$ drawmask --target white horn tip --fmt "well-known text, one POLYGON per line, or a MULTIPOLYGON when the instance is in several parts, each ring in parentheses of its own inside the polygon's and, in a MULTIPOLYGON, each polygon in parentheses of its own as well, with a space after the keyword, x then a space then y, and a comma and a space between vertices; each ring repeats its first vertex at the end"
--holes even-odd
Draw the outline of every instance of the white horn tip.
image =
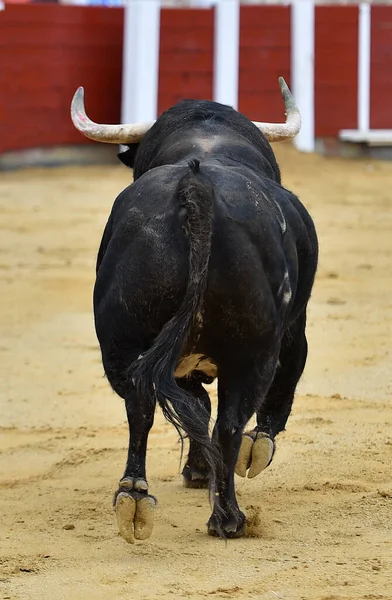
POLYGON ((279 84, 286 109, 286 115, 293 113, 298 113, 298 108, 296 104, 293 96, 288 86, 283 77, 278 78, 279 84))
POLYGON ((84 90, 83 86, 79 86, 76 91, 73 97, 71 105, 71 118, 76 128, 83 131, 83 125, 87 118, 85 113, 84 102, 84 90))
POLYGON ((84 98, 84 90, 83 86, 79 86, 75 92, 72 101, 71 106, 71 110, 75 107, 80 106, 80 102, 81 103, 83 104, 84 98))
POLYGON ((288 88, 287 84, 286 84, 285 80, 281 75, 278 79, 278 80, 281 90, 288 88))

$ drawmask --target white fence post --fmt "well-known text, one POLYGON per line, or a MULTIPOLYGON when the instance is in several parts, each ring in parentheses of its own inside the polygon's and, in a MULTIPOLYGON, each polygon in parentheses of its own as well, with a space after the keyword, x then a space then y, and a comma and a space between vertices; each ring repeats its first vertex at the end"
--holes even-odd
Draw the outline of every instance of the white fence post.
POLYGON ((240 18, 240 5, 239 0, 216 0, 215 11, 214 44, 214 55, 213 100, 229 105, 236 109, 238 108, 238 89, 239 67, 239 40, 240 18))
POLYGON ((305 152, 313 152, 315 148, 314 99, 314 0, 293 0, 291 7, 291 85, 293 94, 301 113, 302 123, 301 130, 294 140, 294 144, 298 150, 305 152))
POLYGON ((371 49, 371 8, 368 3, 362 2, 359 6, 359 20, 358 43, 358 130, 363 131, 369 131, 370 125, 370 71, 371 49))
POLYGON ((122 92, 122 123, 155 121, 157 115, 159 60, 160 24, 160 0, 125 0, 124 13, 123 75, 122 92))

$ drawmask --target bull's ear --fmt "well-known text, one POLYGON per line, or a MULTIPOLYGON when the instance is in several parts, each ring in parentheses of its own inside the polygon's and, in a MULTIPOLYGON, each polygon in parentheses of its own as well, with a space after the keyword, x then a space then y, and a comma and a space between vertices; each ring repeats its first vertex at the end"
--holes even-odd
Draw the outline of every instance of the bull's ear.
POLYGON ((133 169, 137 150, 139 146, 139 144, 133 144, 129 146, 128 145, 128 149, 122 152, 121 152, 117 155, 120 161, 126 166, 133 169))

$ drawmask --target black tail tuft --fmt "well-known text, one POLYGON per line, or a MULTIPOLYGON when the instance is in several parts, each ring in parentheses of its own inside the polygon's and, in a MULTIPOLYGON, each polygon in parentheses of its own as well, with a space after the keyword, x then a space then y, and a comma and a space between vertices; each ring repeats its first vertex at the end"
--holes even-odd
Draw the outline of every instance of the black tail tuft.
POLYGON ((200 169, 200 160, 199 160, 195 158, 193 159, 191 159, 188 163, 189 168, 190 168, 194 175, 196 175, 199 173, 200 169))
POLYGON ((165 325, 148 351, 131 365, 128 370, 128 378, 142 396, 156 398, 167 420, 174 425, 182 438, 182 432, 199 443, 211 471, 212 486, 215 479, 216 470, 220 460, 220 452, 217 444, 211 440, 208 431, 209 414, 199 401, 177 385, 174 373, 202 303, 207 280, 211 243, 214 194, 212 184, 206 175, 201 172, 199 159, 192 159, 188 164, 190 170, 181 179, 177 188, 178 203, 185 209, 185 218, 183 230, 189 241, 189 270, 187 288, 182 302, 178 311, 165 325))

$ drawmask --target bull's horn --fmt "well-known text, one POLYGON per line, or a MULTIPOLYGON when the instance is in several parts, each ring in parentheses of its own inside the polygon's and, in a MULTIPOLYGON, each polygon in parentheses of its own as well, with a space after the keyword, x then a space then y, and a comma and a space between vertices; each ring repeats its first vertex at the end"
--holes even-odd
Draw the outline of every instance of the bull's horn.
POLYGON ((146 133, 152 126, 155 122, 145 123, 141 123, 122 125, 97 124, 89 119, 86 114, 84 104, 84 87, 79 87, 74 95, 71 106, 71 116, 74 126, 87 137, 95 141, 116 144, 128 144, 140 142, 146 133))
POLYGON ((265 136, 270 142, 285 141, 293 138, 299 132, 301 125, 301 117, 298 108, 292 95, 283 77, 279 77, 279 83, 285 106, 286 114, 286 122, 279 124, 253 122, 256 126, 265 136))

